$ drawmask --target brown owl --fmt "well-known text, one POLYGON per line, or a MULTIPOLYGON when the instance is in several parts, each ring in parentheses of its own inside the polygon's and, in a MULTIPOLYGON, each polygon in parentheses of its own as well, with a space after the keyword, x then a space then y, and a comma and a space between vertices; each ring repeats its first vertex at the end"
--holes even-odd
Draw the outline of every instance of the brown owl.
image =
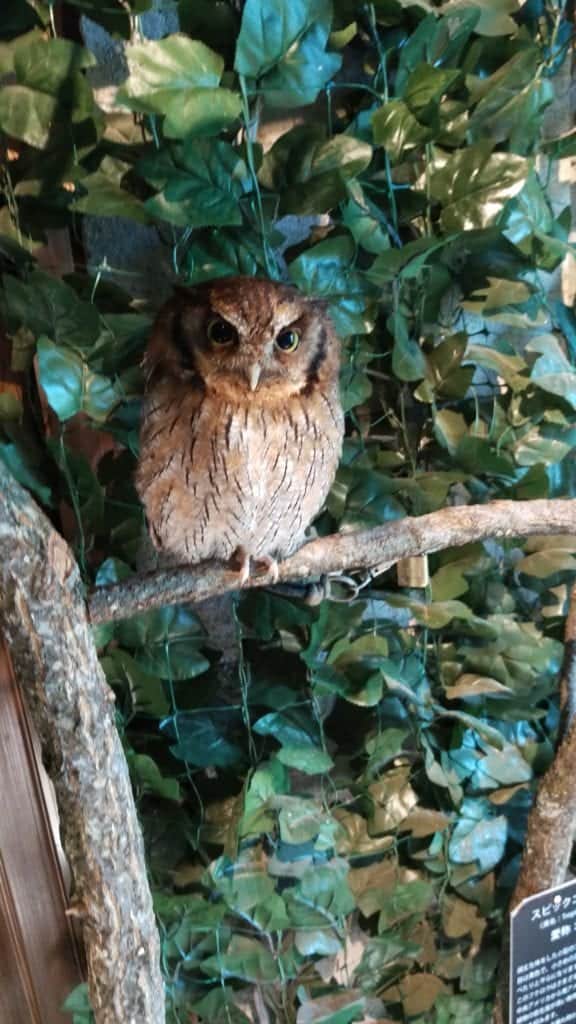
POLYGON ((157 548, 180 561, 191 563, 213 558, 232 562, 246 579, 251 557, 268 568, 297 549, 303 542, 305 530, 321 508, 335 476, 343 439, 343 415, 338 390, 339 343, 322 306, 287 286, 260 279, 234 277, 211 281, 189 289, 181 289, 159 312, 145 357, 147 388, 141 432, 141 454, 135 482, 147 514, 151 536, 157 548))

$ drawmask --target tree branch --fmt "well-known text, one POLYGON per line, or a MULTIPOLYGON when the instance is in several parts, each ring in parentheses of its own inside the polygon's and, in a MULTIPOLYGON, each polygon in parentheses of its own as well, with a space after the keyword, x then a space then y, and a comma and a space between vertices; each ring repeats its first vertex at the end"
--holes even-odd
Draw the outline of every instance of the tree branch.
MULTIPOLYGON (((576 781, 574 769, 576 762, 576 718, 569 714, 567 729, 551 764, 540 781, 534 802, 529 815, 520 871, 509 906, 497 996, 493 1020, 494 1024, 504 1024, 508 1016, 510 939, 509 930, 510 913, 530 896, 562 884, 566 879, 576 828, 576 781)), ((564 701, 574 697, 576 637, 576 584, 572 587, 569 611, 565 626, 565 654, 560 683, 564 701)))
POLYGON ((41 740, 45 762, 56 790, 63 842, 74 880, 73 908, 82 921, 87 958, 91 1004, 98 1024, 160 1024, 165 1020, 159 944, 148 886, 143 846, 125 760, 114 720, 113 698, 99 664, 87 619, 84 593, 79 573, 68 546, 0 460, 0 625, 9 644, 12 662, 41 740))
MULTIPOLYGON (((531 535, 576 534, 576 500, 501 501, 485 505, 449 507, 417 518, 409 517, 370 530, 334 535, 309 542, 279 565, 278 582, 301 580, 325 574, 380 567, 380 571, 406 557, 432 552, 489 538, 526 537, 531 535)), ((96 624, 128 617, 138 612, 173 603, 197 602, 238 588, 238 576, 215 561, 137 576, 125 582, 94 590, 88 600, 90 622, 96 624)), ((274 581, 269 573, 248 579, 246 587, 270 586, 274 581)))

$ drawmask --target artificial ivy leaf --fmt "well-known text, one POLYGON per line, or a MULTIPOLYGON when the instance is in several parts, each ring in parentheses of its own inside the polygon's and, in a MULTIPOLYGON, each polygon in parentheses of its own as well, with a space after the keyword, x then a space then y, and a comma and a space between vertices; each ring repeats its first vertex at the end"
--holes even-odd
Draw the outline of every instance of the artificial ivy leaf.
POLYGON ((176 92, 180 102, 184 102, 188 90, 202 88, 214 89, 219 85, 224 65, 222 57, 197 40, 193 40, 182 34, 174 34, 160 40, 148 39, 138 43, 128 44, 125 49, 129 72, 128 77, 119 91, 118 99, 132 108, 146 112, 163 114, 168 91, 176 92))
POLYGON ((422 916, 434 901, 434 890, 430 882, 421 879, 397 884, 391 892, 373 893, 378 899, 378 908, 380 912, 378 929, 380 933, 385 932, 400 921, 415 914, 422 916))
POLYGON ((159 98, 165 118, 164 133, 167 138, 186 138, 190 136, 213 136, 228 128, 239 118, 241 111, 241 99, 239 94, 227 88, 202 89, 188 89, 183 96, 172 94, 163 100, 159 98))
MULTIPOLYGON (((237 766, 243 759, 242 750, 227 737, 228 726, 226 709, 222 708, 222 714, 214 714, 200 710, 179 712, 162 723, 162 731, 168 734, 177 741, 169 747, 174 757, 187 763, 201 767, 228 767, 237 766)), ((191 668, 189 675, 193 673, 191 668)))
POLYGON ((519 28, 511 16, 519 10, 519 0, 477 0, 477 6, 480 16, 475 28, 477 34, 489 37, 506 36, 515 35, 519 28))
POLYGON ((258 984, 271 983, 281 978, 280 968, 267 945, 254 938, 240 935, 234 935, 231 940, 226 951, 220 953, 216 956, 205 959, 200 965, 201 970, 207 975, 222 978, 238 978, 247 982, 258 984))
POLYGON ((455 452, 455 458, 469 473, 476 475, 488 474, 496 476, 513 477, 515 473, 514 463, 507 456, 497 453, 492 447, 489 441, 484 438, 469 436, 465 436, 460 439, 455 452))
POLYGON ((83 76, 78 74, 81 70, 94 65, 96 61, 90 52, 76 43, 63 38, 44 39, 34 35, 28 42, 18 45, 14 53, 14 70, 19 83, 57 98, 59 104, 67 107, 88 102, 89 108, 93 105, 89 87, 83 76))
MULTIPOLYGON (((358 181, 353 180, 348 183, 348 193, 350 198, 342 212, 342 221, 351 233, 355 240, 366 252, 378 255, 390 248, 390 241, 388 236, 386 220, 377 206, 368 199, 358 181)), ((351 404, 360 404, 358 401, 351 404)))
POLYGON ((505 686, 493 678, 472 673, 464 673, 456 679, 454 683, 446 687, 445 692, 445 696, 449 700, 473 698, 487 694, 509 694, 512 692, 509 687, 505 686))
POLYGON ((259 181, 266 187, 280 193, 279 213, 307 215, 331 209, 346 196, 346 183, 355 177, 369 165, 372 155, 372 148, 366 143, 347 135, 337 135, 327 139, 326 130, 316 125, 300 125, 281 136, 265 157, 259 173, 259 181))
POLYGON ((134 712, 160 719, 168 715, 170 711, 170 705, 165 693, 163 684, 158 675, 147 671, 126 651, 119 649, 111 649, 102 660, 102 663, 109 685, 118 688, 128 688, 130 695, 131 705, 134 712))
POLYGON ((188 679, 198 676, 207 670, 209 663, 199 649, 203 636, 203 631, 195 615, 183 606, 175 605, 135 616, 128 620, 122 620, 117 629, 117 638, 121 644, 133 650, 135 660, 149 673, 164 679, 188 679))
POLYGON ((400 99, 394 99, 385 104, 375 112, 372 118, 373 135, 375 144, 383 146, 393 162, 400 160, 407 151, 428 141, 433 137, 430 129, 420 123, 404 101, 400 99))
POLYGON ((531 371, 531 379, 540 388, 564 399, 576 410, 576 372, 566 357, 557 339, 554 335, 549 334, 532 339, 526 346, 527 351, 539 353, 531 371))
POLYGON ((151 219, 142 202, 121 185, 123 178, 130 169, 130 165, 110 157, 104 157, 96 171, 78 178, 77 183, 80 187, 80 194, 76 193, 70 208, 77 212, 96 215, 101 217, 114 216, 126 217, 139 223, 149 223, 151 219))
MULTIPOLYGON (((219 982, 217 987, 213 989, 201 999, 189 1005, 203 1020, 208 1021, 212 1024, 252 1024, 251 1018, 241 1011, 233 1000, 237 995, 237 990, 226 986, 219 982)), ((217 970, 214 976, 218 976, 217 970)), ((476 1020, 471 1023, 476 1024, 476 1020)))
POLYGON ((436 159, 428 168, 425 175, 416 183, 416 187, 429 189, 430 195, 441 204, 441 224, 445 231, 470 230, 476 228, 485 228, 494 223, 501 212, 505 203, 519 193, 526 179, 530 165, 523 157, 503 152, 492 153, 489 146, 477 144, 455 152, 448 157, 444 154, 436 159))
POLYGON ((474 142, 486 137, 498 142, 512 136, 510 149, 515 152, 526 152, 525 143, 531 144, 538 132, 538 122, 531 123, 530 114, 538 114, 540 105, 537 100, 533 111, 535 97, 540 96, 544 102, 551 85, 550 81, 542 80, 536 73, 540 58, 537 46, 528 46, 516 53, 490 76, 468 81, 476 105, 468 120, 468 130, 474 142), (545 89, 539 89, 545 82, 545 89), (524 144, 522 138, 524 132, 524 144))
POLYGON ((30 146, 42 149, 46 147, 51 137, 51 129, 58 112, 58 101, 52 96, 18 84, 3 85, 0 94, 0 127, 8 135, 25 142, 30 146))
POLYGON ((465 800, 462 806, 460 817, 452 833, 448 849, 449 858, 455 864, 463 864, 475 862, 482 873, 489 871, 500 862, 504 853, 507 835, 507 819, 503 816, 489 817, 488 805, 480 801, 465 800))
POLYGON ((339 333, 344 336, 354 333, 368 333, 374 322, 374 306, 366 281, 354 267, 354 244, 349 236, 341 235, 329 238, 306 250, 289 265, 289 273, 291 280, 307 294, 328 300, 330 304, 330 314, 339 333))
POLYGON ((5 276, 3 280, 2 310, 12 330, 24 325, 36 336, 43 334, 48 335, 64 346, 70 346, 83 350, 89 350, 102 331, 102 323, 96 306, 81 299, 70 285, 43 271, 35 270, 23 281, 5 276))
POLYGON ((182 801, 182 793, 177 779, 163 776, 156 762, 149 755, 139 754, 129 751, 126 756, 132 777, 141 792, 154 794, 164 799, 171 800, 178 803, 182 801))
POLYGON ((164 133, 169 138, 183 138, 192 135, 214 135, 234 122, 240 116, 241 104, 240 95, 230 89, 218 88, 224 64, 223 58, 197 39, 190 39, 186 36, 176 34, 160 40, 148 39, 140 43, 129 44, 126 48, 129 75, 119 92, 119 99, 133 110, 165 116, 164 133))
POLYGON ((84 360, 72 350, 56 344, 46 337, 40 336, 37 346, 40 381, 50 405, 62 423, 81 411, 98 422, 104 422, 123 397, 122 391, 113 381, 102 375, 92 372, 84 360))
POLYGON ((542 143, 542 151, 548 155, 551 159, 563 159, 563 158, 576 155, 576 129, 573 129, 556 138, 548 139, 542 143))
POLYGON ((530 781, 533 773, 528 763, 517 748, 510 744, 505 744, 501 750, 491 750, 482 758, 478 761, 471 779, 472 785, 479 790, 487 790, 496 789, 502 786, 514 785, 530 781))
POLYGON ((461 71, 435 67, 423 62, 413 70, 406 84, 404 99, 408 107, 421 123, 428 123, 443 96, 460 77, 461 71))
POLYGON ((394 373, 399 380, 412 381, 422 379, 426 373, 426 361, 423 353, 417 341, 410 336, 408 324, 405 318, 399 312, 395 312, 387 319, 387 325, 394 338, 392 357, 392 366, 394 373))
POLYGON ((243 11, 241 28, 237 41, 234 67, 238 73, 249 78, 260 79, 260 88, 267 102, 276 106, 299 106, 313 103, 319 91, 339 70, 342 60, 340 55, 325 52, 330 32, 332 8, 330 0, 247 0, 243 11))
POLYGON ((247 0, 244 6, 240 32, 237 40, 234 66, 237 73, 256 79, 275 66, 311 25, 314 20, 325 13, 327 6, 322 0, 314 0, 312 4, 299 0, 290 3, 285 0, 247 0))
POLYGON ((156 187, 163 190, 154 197, 146 201, 146 207, 153 215, 182 227, 192 227, 238 225, 242 223, 242 215, 238 204, 240 199, 251 185, 246 165, 236 150, 228 142, 205 139, 191 139, 184 144, 173 147, 170 157, 166 152, 143 159, 138 166, 140 173, 156 187))
POLYGON ((0 458, 8 468, 16 480, 35 495, 44 505, 53 505, 53 499, 51 490, 41 464, 35 461, 32 452, 28 450, 29 446, 25 445, 0 441, 0 458))
MULTIPOLYGON (((350 1024, 350 1022, 365 1019, 366 1009, 366 998, 360 989, 350 989, 345 992, 338 992, 312 999, 302 1003, 297 1011, 296 1024, 350 1024)), ((309 955, 313 952, 320 952, 320 950, 311 950, 307 952, 301 948, 302 955, 309 955)), ((323 955, 329 955, 328 950, 323 955)), ((312 933, 316 936, 320 933, 312 933)), ((338 950, 332 950, 333 954, 338 950)))
POLYGON ((332 924, 333 918, 338 917, 351 913, 355 908, 356 902, 348 883, 348 865, 344 860, 334 859, 326 864, 319 864, 307 869, 296 887, 290 891, 290 903, 317 910, 332 924))
POLYGON ((427 14, 414 29, 400 50, 396 80, 396 95, 403 95, 410 75, 423 62, 434 68, 450 65, 458 66, 460 55, 475 28, 480 16, 478 6, 472 8, 461 7, 445 13, 440 19, 435 11, 427 14))
POLYGON ((324 751, 309 744, 290 744, 285 744, 276 752, 276 756, 280 762, 286 766, 311 775, 328 773, 334 765, 331 757, 324 751))
POLYGON ((465 418, 461 413, 449 409, 445 409, 435 413, 434 418, 434 432, 440 444, 448 450, 452 456, 456 451, 461 441, 467 434, 468 428, 465 418))
POLYGON ((432 974, 422 972, 408 975, 398 984, 404 1011, 407 1017, 413 1017, 431 1010, 439 996, 449 991, 448 986, 439 978, 432 974))

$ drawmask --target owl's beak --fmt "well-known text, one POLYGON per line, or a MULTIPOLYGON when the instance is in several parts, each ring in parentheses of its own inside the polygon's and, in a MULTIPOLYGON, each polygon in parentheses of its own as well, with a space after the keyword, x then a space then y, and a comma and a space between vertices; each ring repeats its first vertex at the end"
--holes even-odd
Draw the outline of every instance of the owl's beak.
POLYGON ((250 368, 248 377, 250 389, 251 391, 255 391, 257 388, 261 374, 262 368, 261 364, 255 362, 250 368))

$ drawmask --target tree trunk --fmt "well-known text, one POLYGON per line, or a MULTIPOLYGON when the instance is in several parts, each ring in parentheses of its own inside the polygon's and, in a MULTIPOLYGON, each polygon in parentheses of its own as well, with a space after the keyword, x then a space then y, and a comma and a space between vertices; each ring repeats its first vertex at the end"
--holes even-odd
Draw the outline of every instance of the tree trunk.
POLYGON ((78 569, 66 543, 0 461, 0 623, 10 648, 14 671, 21 685, 42 744, 44 761, 55 787, 64 846, 73 878, 73 910, 81 919, 87 956, 90 997, 97 1024, 164 1024, 163 984, 159 964, 159 943, 147 881, 144 851, 126 764, 114 719, 114 700, 100 667, 87 618, 84 592, 78 569))

